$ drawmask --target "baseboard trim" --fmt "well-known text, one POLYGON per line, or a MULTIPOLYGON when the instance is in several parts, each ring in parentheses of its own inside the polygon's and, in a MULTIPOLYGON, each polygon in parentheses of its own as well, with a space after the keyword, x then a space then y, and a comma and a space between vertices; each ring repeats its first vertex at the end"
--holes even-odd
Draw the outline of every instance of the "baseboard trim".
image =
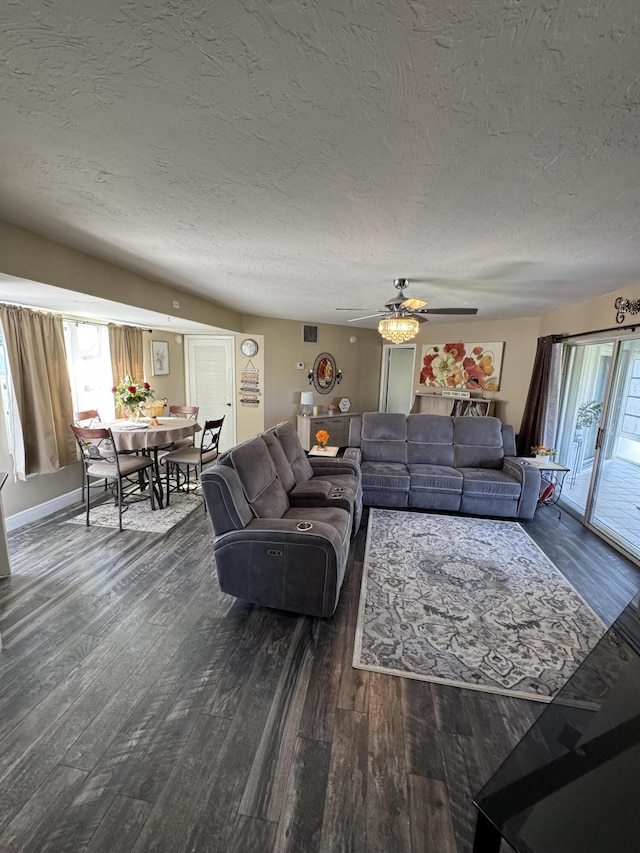
POLYGON ((7 531, 12 531, 30 523, 38 521, 54 513, 82 500, 82 493, 80 487, 70 492, 25 510, 16 513, 5 518, 5 523, 7 531))

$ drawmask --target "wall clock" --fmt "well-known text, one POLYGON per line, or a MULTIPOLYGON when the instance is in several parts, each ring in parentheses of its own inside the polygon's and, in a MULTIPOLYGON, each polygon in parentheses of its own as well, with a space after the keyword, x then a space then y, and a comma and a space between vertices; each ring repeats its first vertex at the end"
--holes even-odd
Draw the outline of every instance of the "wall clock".
POLYGON ((257 353, 259 348, 257 343, 255 340, 247 338, 241 342, 241 351, 244 355, 248 357, 255 356, 257 353))
POLYGON ((340 411, 344 413, 348 412, 351 406, 351 402, 348 397, 344 397, 340 399, 338 406, 340 411))

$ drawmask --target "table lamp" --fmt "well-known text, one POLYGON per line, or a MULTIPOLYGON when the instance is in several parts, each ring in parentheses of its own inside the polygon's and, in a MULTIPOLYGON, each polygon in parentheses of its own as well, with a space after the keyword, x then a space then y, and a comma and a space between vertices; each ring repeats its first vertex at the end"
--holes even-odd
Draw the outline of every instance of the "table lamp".
POLYGON ((310 416, 313 405, 313 392, 309 391, 304 391, 300 393, 300 404, 302 408, 302 412, 303 416, 310 416))

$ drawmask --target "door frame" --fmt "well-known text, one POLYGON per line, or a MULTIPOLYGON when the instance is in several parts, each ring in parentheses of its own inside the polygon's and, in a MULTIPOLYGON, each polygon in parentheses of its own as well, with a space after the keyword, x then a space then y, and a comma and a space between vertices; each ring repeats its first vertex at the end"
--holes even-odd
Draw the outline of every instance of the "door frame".
MULTIPOLYGON (((237 422, 235 405, 236 393, 235 345, 236 341, 235 335, 220 335, 186 334, 184 338, 185 344, 184 349, 185 393, 186 405, 197 405, 197 401, 193 401, 191 394, 189 340, 198 341, 214 341, 224 342, 227 349, 227 384, 230 396, 226 403, 225 420, 223 431, 228 438, 228 447, 236 445, 237 427, 237 422), (227 427, 227 419, 231 423, 227 427)), ((220 451, 227 449, 226 444, 223 444, 221 435, 220 451)))
MULTIPOLYGON (((625 341, 629 340, 629 334, 610 334, 590 337, 579 336, 575 339, 569 338, 565 341, 565 352, 568 353, 570 346, 593 345, 612 343, 611 361, 603 388, 603 407, 598 427, 590 480, 585 502, 584 511, 581 512, 569 502, 560 499, 560 506, 576 518, 587 528, 612 547, 634 562, 638 563, 638 555, 628 550, 622 542, 609 536, 603 528, 594 523, 593 518, 595 514, 598 483, 602 469, 602 463, 607 454, 613 435, 611 431, 617 429, 618 416, 614 394, 622 347, 625 341)), ((560 402, 563 406, 563 398, 567 390, 563 376, 560 402)), ((569 359, 563 357, 564 364, 569 365, 569 359)), ((633 335, 634 340, 639 336, 633 335)))
MULTIPOLYGON (((415 376, 417 345, 414 341, 413 343, 395 344, 383 344, 381 367, 381 375, 379 393, 379 411, 386 411, 385 407, 388 391, 388 376, 389 358, 392 351, 402 349, 413 349, 412 378, 412 391, 414 383, 413 379, 415 376)), ((413 391, 413 398, 410 402, 409 411, 413 407, 413 403, 415 398, 415 391, 413 391)))

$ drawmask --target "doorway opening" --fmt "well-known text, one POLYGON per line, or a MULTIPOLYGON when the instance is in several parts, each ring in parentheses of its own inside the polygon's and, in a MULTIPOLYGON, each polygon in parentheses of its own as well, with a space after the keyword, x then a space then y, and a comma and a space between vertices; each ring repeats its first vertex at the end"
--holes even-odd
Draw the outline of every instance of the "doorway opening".
POLYGON ((414 399, 414 389, 415 353, 416 349, 415 344, 397 345, 383 345, 381 380, 379 408, 380 412, 398 412, 408 415, 413 405, 414 399))

